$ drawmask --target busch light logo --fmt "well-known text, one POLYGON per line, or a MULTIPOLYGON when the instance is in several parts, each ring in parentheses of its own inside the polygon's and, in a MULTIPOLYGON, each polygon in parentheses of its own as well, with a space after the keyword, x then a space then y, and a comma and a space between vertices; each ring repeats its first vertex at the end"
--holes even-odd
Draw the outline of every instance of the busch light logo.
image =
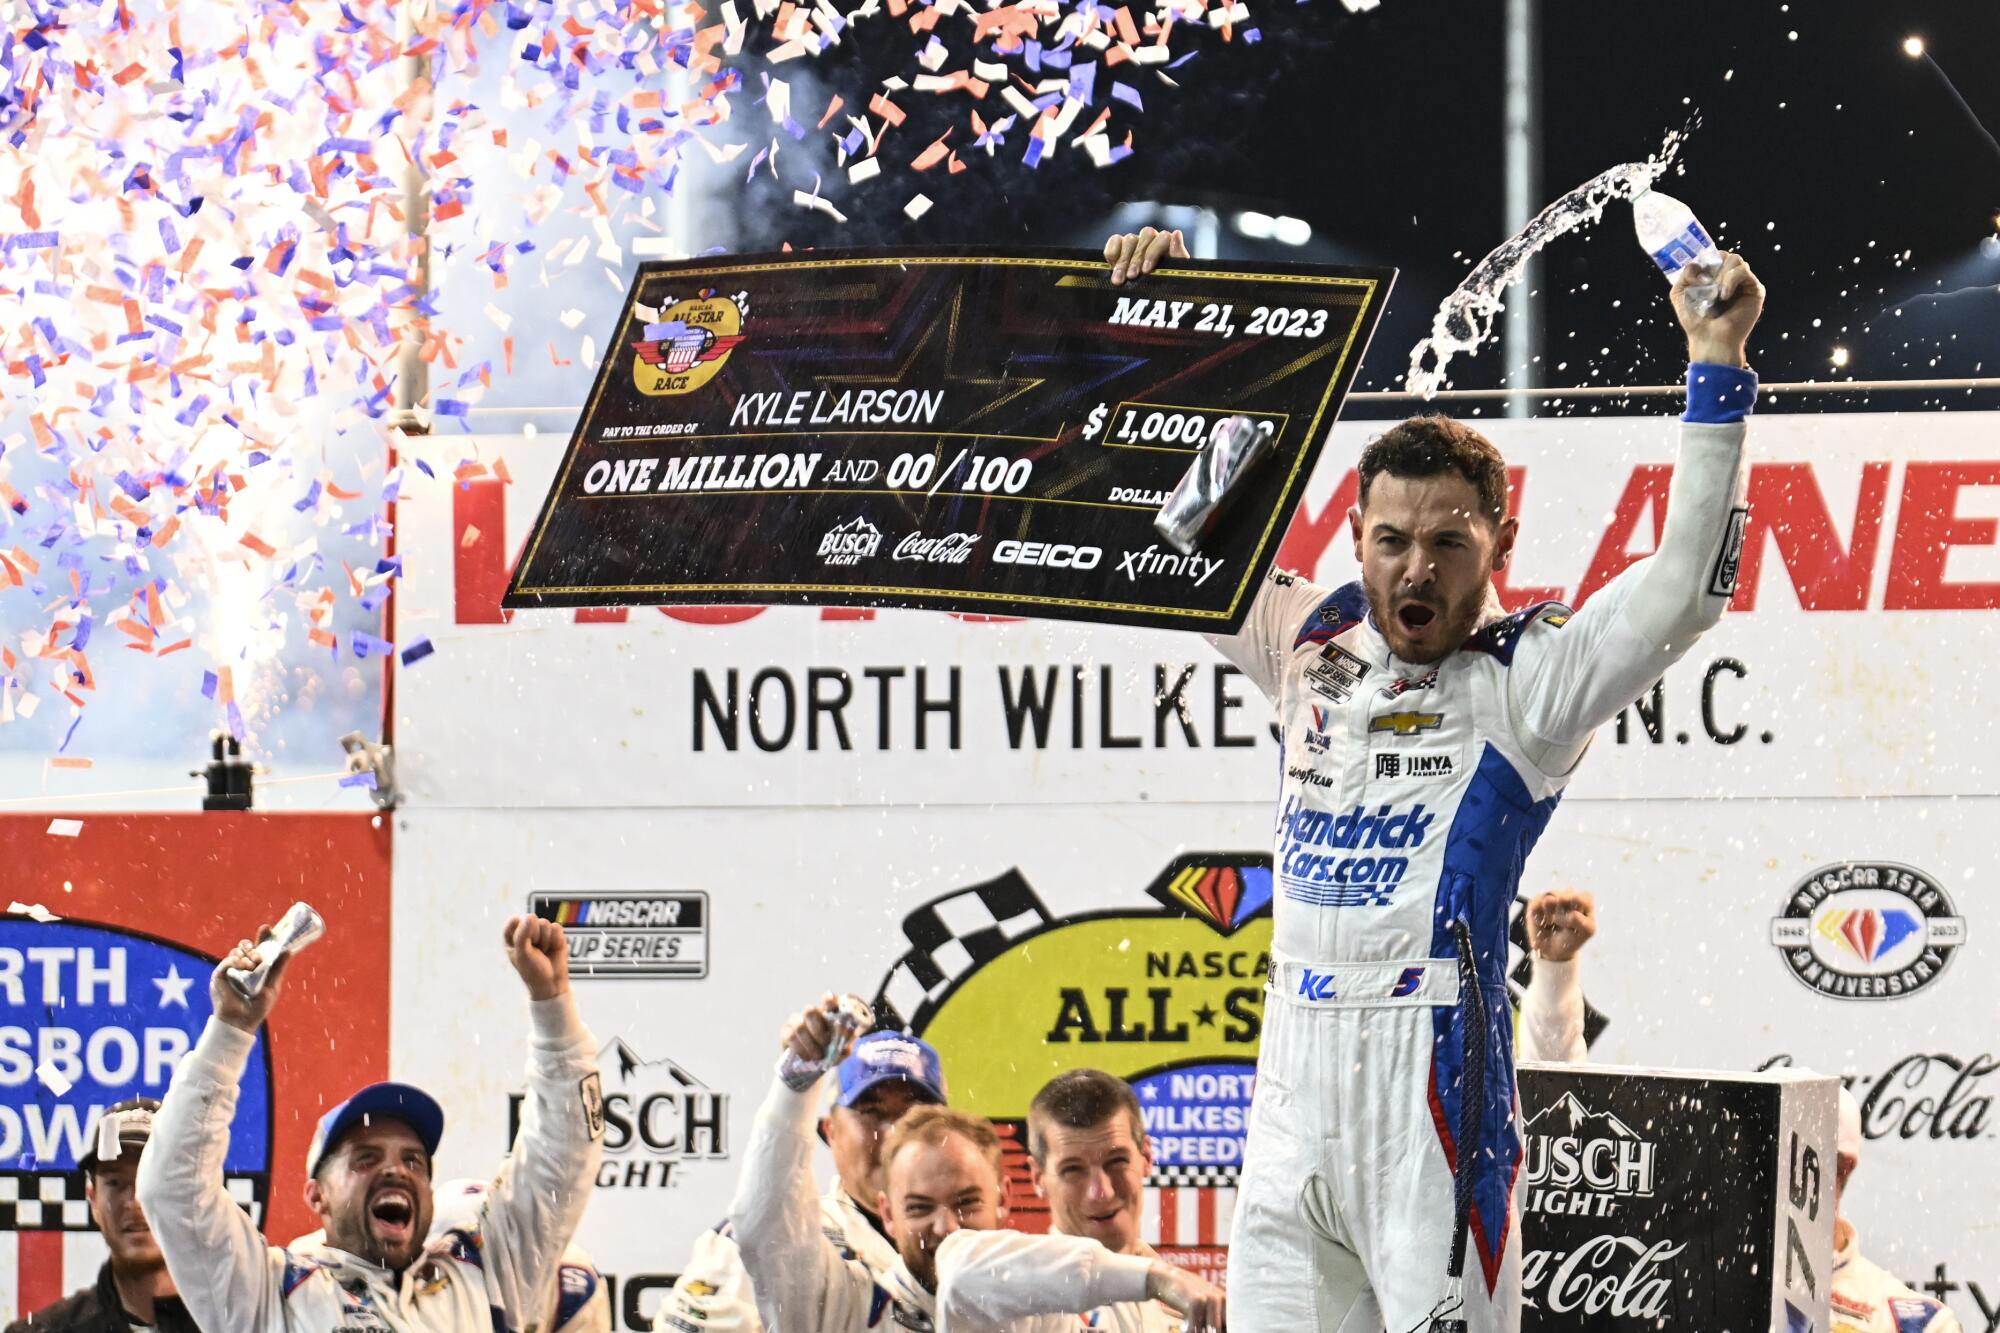
MULTIPOLYGON (((605 1127, 603 1156, 596 1181, 597 1189, 677 1189, 686 1170, 695 1163, 728 1158, 729 1094, 711 1086, 669 1057, 646 1059, 621 1037, 610 1040, 598 1055, 602 1070, 601 1113, 605 1127)), ((508 1135, 510 1143, 518 1131, 525 1094, 510 1094, 508 1135)))
MULTIPOLYGON (((130 1097, 163 1097, 178 1061, 189 1051, 211 1011, 206 982, 215 963, 189 950, 106 926, 0 917, 0 1151, 0 1171, 65 1172, 77 1170, 105 1107, 130 1097)), ((261 1033, 243 1078, 224 1168, 228 1175, 261 1175, 269 1171, 271 1108, 268 1064, 261 1033)))
POLYGON ((839 567, 855 566, 863 559, 873 557, 878 551, 884 535, 863 517, 858 516, 845 523, 838 525, 824 534, 818 548, 818 554, 823 564, 839 567))
POLYGON ((1317 906, 1386 906, 1408 871, 1408 856, 1385 854, 1418 848, 1435 817, 1420 803, 1400 813, 1394 805, 1384 804, 1371 811, 1360 805, 1343 814, 1314 809, 1296 796, 1287 799, 1280 815, 1281 862, 1279 872, 1287 898, 1317 906))
POLYGON ((1567 1094, 1529 1119, 1523 1127, 1526 1140, 1524 1212, 1607 1218, 1617 1215, 1621 1201, 1654 1196, 1656 1148, 1611 1113, 1591 1113, 1574 1094, 1567 1094))
POLYGON ((1189 1065, 1132 1079, 1131 1085, 1139 1100, 1145 1130, 1153 1146, 1155 1174, 1172 1174, 1205 1168, 1240 1168, 1255 1077, 1255 1065, 1245 1062, 1220 1062, 1189 1065))

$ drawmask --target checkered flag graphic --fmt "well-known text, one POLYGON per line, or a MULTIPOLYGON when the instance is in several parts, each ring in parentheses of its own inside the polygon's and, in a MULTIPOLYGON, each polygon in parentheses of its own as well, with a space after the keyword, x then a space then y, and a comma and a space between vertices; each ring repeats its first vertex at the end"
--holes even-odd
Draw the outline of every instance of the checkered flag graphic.
MULTIPOLYGON (((24 1172, 0 1172, 0 1231, 50 1231, 83 1232, 96 1230, 88 1205, 84 1171, 24 1172)), ((224 1184, 230 1197, 247 1211, 261 1229, 267 1198, 268 1177, 261 1174, 226 1175, 224 1184)))
POLYGON ((1052 917, 1019 871, 1010 870, 996 879, 942 896, 912 911, 904 920, 903 931, 910 947, 884 978, 874 999, 878 1027, 921 1032, 937 1005, 963 976, 1000 954, 1021 937, 1050 923, 1052 917))
MULTIPOLYGON (((1518 1011, 1533 974, 1533 962, 1528 943, 1526 920, 1529 897, 1517 895, 1510 914, 1509 937, 1510 941, 1508 987, 1510 1001, 1518 1011)), ((1609 1023, 1609 1017, 1591 1005, 1586 995, 1584 1029, 1586 1046, 1593 1046, 1609 1023)))

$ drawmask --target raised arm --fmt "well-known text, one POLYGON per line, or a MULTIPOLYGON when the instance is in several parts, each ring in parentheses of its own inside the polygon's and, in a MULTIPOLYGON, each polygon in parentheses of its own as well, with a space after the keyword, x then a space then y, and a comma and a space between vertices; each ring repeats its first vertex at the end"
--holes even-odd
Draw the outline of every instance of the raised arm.
POLYGON ((246 1001, 224 980, 227 972, 252 970, 262 958, 246 939, 214 970, 209 988, 214 1011, 197 1042, 175 1070, 139 1164, 137 1186, 140 1202, 181 1298, 195 1323, 207 1333, 256 1333, 281 1326, 278 1285, 283 1266, 281 1252, 272 1250, 244 1210, 228 1196, 224 1182, 224 1163, 242 1075, 258 1030, 275 1003, 289 959, 276 962, 258 995, 246 1001))
POLYGON ((1559 626, 1538 618, 1523 631, 1509 677, 1510 709, 1518 741, 1543 771, 1558 777, 1573 768, 1596 729, 1636 698, 1721 618, 1733 590, 1745 532, 1745 421, 1755 401, 1756 378, 1745 362, 1746 340, 1762 309, 1765 289, 1739 257, 1727 255, 1719 282, 1721 301, 1714 314, 1698 314, 1686 301, 1684 281, 1674 289, 1674 305, 1689 339, 1688 399, 1661 542, 1656 552, 1626 570, 1559 626))
MULTIPOLYGON (((823 1232, 810 1168, 818 1099, 816 1079, 794 1086, 777 1077, 758 1113, 730 1214, 730 1224, 765 1327, 777 1333, 830 1333, 871 1324, 886 1301, 864 1264, 843 1257, 823 1232)), ((781 1040, 804 1058, 832 1068, 841 1052, 821 1060, 832 1030, 827 1022, 834 999, 829 995, 820 1007, 794 1017, 781 1040)))
POLYGON ((578 1014, 569 985, 566 937, 558 923, 516 916, 504 927, 503 944, 529 995, 531 1029, 527 1067, 528 1091, 515 1144, 493 1183, 478 1222, 489 1279, 513 1329, 540 1324, 547 1313, 562 1253, 574 1234, 591 1193, 601 1155, 604 1110, 593 1038, 578 1014))
POLYGON ((1527 933, 1534 958, 1530 983, 1522 998, 1516 1048, 1516 1059, 1577 1064, 1587 1058, 1584 1002, 1581 990, 1579 952, 1595 934, 1594 897, 1590 893, 1554 892, 1539 895, 1527 906, 1527 933))

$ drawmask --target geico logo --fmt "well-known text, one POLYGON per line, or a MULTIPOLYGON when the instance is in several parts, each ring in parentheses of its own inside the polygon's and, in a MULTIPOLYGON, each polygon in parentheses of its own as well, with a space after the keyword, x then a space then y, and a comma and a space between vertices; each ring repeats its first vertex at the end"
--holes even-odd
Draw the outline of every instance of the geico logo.
POLYGON ((1380 848, 1395 849, 1420 846, 1435 815, 1426 815, 1422 803, 1399 815, 1390 804, 1384 804, 1371 814, 1359 805, 1342 815, 1307 807, 1299 797, 1288 798, 1281 813, 1280 828, 1292 842, 1344 849, 1380 848))
POLYGON ((1653 1194, 1655 1144, 1640 1140, 1530 1134, 1525 1163, 1528 1184, 1567 1188, 1580 1184, 1594 1190, 1644 1196, 1653 1194))
POLYGON ((182 1029, 167 1027, 124 1028, 107 1026, 85 1033, 70 1027, 50 1026, 27 1029, 16 1026, 0 1026, 0 1087, 20 1087, 35 1080, 37 1066, 46 1066, 52 1073, 75 1084, 87 1080, 101 1087, 117 1087, 137 1081, 155 1087, 167 1080, 190 1045, 189 1035, 182 1029))
POLYGON ((1406 876, 1409 858, 1400 856, 1368 856, 1346 857, 1310 852, 1294 845, 1286 851, 1282 866, 1283 875, 1292 882, 1329 883, 1348 885, 1397 885, 1406 876))
POLYGON ((1000 563, 1059 568, 1092 569, 1098 565, 1102 557, 1101 547, 1021 541, 1009 539, 1001 541, 995 548, 994 561, 1000 563))

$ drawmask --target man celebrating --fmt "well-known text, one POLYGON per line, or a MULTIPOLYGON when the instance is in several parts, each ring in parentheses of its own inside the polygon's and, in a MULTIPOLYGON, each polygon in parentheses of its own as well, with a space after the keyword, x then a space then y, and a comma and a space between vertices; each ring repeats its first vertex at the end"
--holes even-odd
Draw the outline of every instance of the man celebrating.
MULTIPOLYGON (((817 1126, 834 1159, 835 1179, 819 1200, 820 1228, 836 1249, 866 1267, 880 1281, 893 1266, 898 1255, 876 1209, 886 1190, 881 1157, 886 1134, 913 1108, 947 1101, 938 1052, 919 1038, 887 1031, 863 1035, 836 1070, 831 1104, 817 1126)), ((763 1325, 732 1229, 727 1221, 703 1235, 655 1318, 654 1333, 761 1333, 763 1325)))
MULTIPOLYGON (((1152 1154, 1139 1101, 1127 1082, 1100 1070, 1077 1069, 1058 1075, 1039 1090, 1030 1104, 1027 1121, 1032 1178, 1037 1192, 1048 1201, 1056 1234, 1091 1238, 1112 1252, 1154 1260, 1159 1258, 1141 1238, 1144 1184, 1151 1170, 1152 1154)), ((1118 1303, 1092 1313, 1089 1325, 1129 1333, 1171 1333, 1182 1321, 1156 1301, 1118 1303)))
POLYGON ((6 1333, 132 1333, 133 1329, 156 1329, 160 1333, 199 1333, 179 1298, 134 1189, 138 1166, 159 1103, 146 1097, 119 1102, 106 1110, 94 1130, 92 1146, 81 1159, 90 1214, 111 1252, 94 1285, 9 1326, 6 1333))
POLYGON ((1527 904, 1526 931, 1533 960, 1530 983, 1521 1000, 1516 1055, 1521 1061, 1578 1062, 1586 1058, 1585 1021, 1578 955, 1595 934, 1594 894, 1575 891, 1552 891, 1538 895, 1527 904))
MULTIPOLYGON (((1551 602, 1502 616, 1492 582, 1515 547, 1505 462, 1491 443, 1462 423, 1431 415, 1399 423, 1362 452, 1351 528, 1362 580, 1332 591, 1275 569, 1267 577, 1240 632, 1215 643, 1277 706, 1285 773, 1276 835, 1273 968, 1231 1254, 1230 1296, 1239 1324, 1258 1330, 1418 1329, 1453 1320, 1476 1333, 1519 1326, 1519 1245, 1510 1220, 1519 1153, 1506 981, 1507 919, 1522 867, 1596 729, 1650 685, 1719 619, 1734 588, 1744 526, 1744 422, 1756 394, 1744 349, 1765 293, 1742 259, 1728 255, 1709 314, 1690 304, 1683 279, 1672 297, 1690 348, 1687 407, 1661 544, 1574 612, 1551 602)), ((1176 234, 1146 231, 1106 245, 1114 285, 1186 253, 1176 234)))
POLYGON ((139 1192, 187 1306, 206 1333, 354 1333, 375 1328, 410 1333, 516 1333, 544 1325, 561 1255, 585 1207, 600 1155, 603 1121, 594 1042, 578 1016, 569 989, 566 939, 558 924, 519 916, 508 921, 502 939, 531 999, 530 1091, 513 1151, 468 1224, 427 1242, 433 1212, 432 1161, 444 1128, 438 1103, 415 1087, 387 1082, 364 1088, 323 1116, 309 1150, 305 1200, 322 1221, 324 1237, 271 1248, 224 1189, 222 1166, 242 1072, 257 1030, 275 1003, 289 959, 281 957, 256 995, 245 1000, 225 978, 257 967, 260 954, 247 939, 217 968, 210 983, 215 1015, 175 1072, 139 1172, 139 1192))
POLYGON ((819 1006, 793 1017, 781 1039, 790 1054, 760 1112, 730 1217, 765 1325, 779 1333, 860 1333, 886 1325, 954 1333, 1069 1333, 1078 1315, 1105 1305, 1162 1299, 1186 1316, 1191 1333, 1221 1328, 1222 1296, 1216 1288, 1155 1259, 1113 1253, 1093 1240, 1002 1231, 1007 1213, 998 1137, 984 1120, 939 1106, 919 1106, 895 1125, 883 1147, 884 1191, 876 1205, 899 1254, 887 1273, 879 1276, 835 1247, 818 1229, 809 1167, 814 1084, 837 1046, 838 1000, 828 995, 819 1006))

